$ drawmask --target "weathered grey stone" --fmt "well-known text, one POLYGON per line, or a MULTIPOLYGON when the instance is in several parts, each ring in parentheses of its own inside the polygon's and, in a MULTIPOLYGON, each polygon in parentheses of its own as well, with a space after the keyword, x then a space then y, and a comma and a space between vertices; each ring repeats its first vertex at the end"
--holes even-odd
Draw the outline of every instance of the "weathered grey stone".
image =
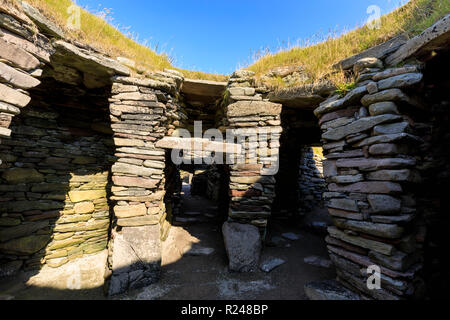
POLYGON ((376 241, 367 239, 361 237, 353 236, 348 235, 335 227, 328 227, 328 231, 331 236, 348 243, 368 249, 387 255, 392 255, 395 249, 392 245, 381 242, 376 241))
POLYGON ((395 198, 391 196, 374 194, 372 195, 368 195, 368 197, 367 198, 372 209, 372 212, 376 214, 394 214, 400 212, 401 208, 401 200, 395 198))
POLYGON ((383 114, 394 114, 398 115, 399 113, 397 106, 392 102, 386 101, 388 102, 381 102, 373 104, 369 106, 369 112, 371 116, 375 116, 383 114))
POLYGON ((324 177, 327 178, 337 176, 338 172, 337 171, 336 161, 326 160, 324 161, 323 162, 323 169, 324 177))
POLYGON ((393 224, 404 224, 409 223, 414 220, 415 216, 416 215, 403 215, 389 216, 381 215, 375 216, 377 215, 371 215, 371 221, 376 223, 393 224))
POLYGON ((146 94, 139 92, 123 92, 125 93, 120 93, 111 97, 114 99, 122 100, 139 101, 144 101, 157 102, 157 98, 155 94, 146 94))
POLYGON ((401 170, 382 170, 374 172, 367 173, 367 179, 375 181, 387 181, 404 182, 408 181, 409 182, 420 182, 420 177, 415 172, 408 169, 401 170))
POLYGON ((47 63, 50 63, 50 57, 55 51, 51 46, 49 42, 46 38, 42 36, 36 35, 38 39, 37 41, 39 46, 34 43, 23 38, 18 35, 18 34, 2 29, 3 34, 2 38, 8 42, 15 45, 20 48, 24 50, 38 58, 38 59, 47 63))
POLYGON ((393 54, 386 58, 386 63, 391 66, 393 66, 403 61, 409 57, 413 55, 417 55, 424 54, 423 51, 431 51, 436 49, 439 45, 444 46, 447 42, 449 37, 450 29, 450 15, 446 15, 445 17, 419 35, 410 40, 393 54), (430 48, 426 49, 428 45, 430 48))
POLYGON ((301 235, 290 232, 286 233, 283 233, 282 236, 284 238, 292 241, 296 241, 301 239, 301 235))
POLYGON ((128 76, 130 73, 129 69, 118 62, 105 56, 77 47, 74 45, 61 40, 52 43, 57 50, 59 56, 64 60, 69 59, 71 63, 70 65, 83 72, 94 74, 109 76, 116 75, 123 75, 128 76))
POLYGON ((334 183, 341 184, 347 184, 359 182, 364 180, 364 176, 361 174, 358 174, 354 175, 348 175, 334 176, 329 179, 329 181, 334 183))
POLYGON ((36 9, 23 0, 21 3, 25 14, 36 24, 43 33, 47 35, 52 37, 63 38, 65 37, 64 32, 59 27, 49 20, 44 16, 36 9))
POLYGON ((10 137, 11 133, 11 130, 6 128, 0 127, 0 137, 10 137))
POLYGON ((359 212, 359 209, 355 200, 339 198, 335 199, 331 199, 328 204, 328 207, 336 209, 340 209, 353 212, 359 212))
POLYGON ((320 267, 326 268, 330 268, 332 265, 332 264, 331 260, 323 258, 324 257, 314 256, 309 256, 303 259, 304 263, 315 266, 320 267))
POLYGON ((121 274, 114 274, 111 278, 110 283, 109 281, 108 294, 109 296, 113 296, 127 291, 129 287, 129 277, 128 273, 125 273, 121 274))
POLYGON ((161 258, 160 227, 155 225, 156 226, 148 226, 128 228, 123 228, 121 233, 114 232, 113 237, 113 245, 114 247, 112 259, 112 266, 113 274, 119 274, 126 273, 140 269, 149 269, 159 271, 160 268, 161 258))
POLYGON ((117 225, 123 227, 136 227, 147 226, 158 225, 161 219, 161 217, 157 215, 149 215, 147 216, 142 216, 127 218, 122 218, 117 220, 117 225))
POLYGON ((381 181, 376 181, 372 182, 360 182, 348 185, 342 186, 333 183, 329 185, 329 192, 353 192, 366 193, 389 194, 398 193, 402 192, 402 187, 397 183, 381 181))
POLYGON ((393 239, 397 239, 401 237, 405 229, 396 225, 388 224, 384 224, 374 223, 362 221, 355 221, 340 219, 334 219, 333 221, 338 228, 346 229, 354 231, 368 234, 384 238, 393 239))
POLYGON ((36 86, 40 84, 40 81, 26 73, 20 71, 5 64, 0 61, 0 79, 9 83, 18 88, 24 89, 28 89, 36 86))
POLYGON ((231 96, 251 96, 255 94, 255 89, 250 87, 232 87, 228 89, 228 90, 231 96))
POLYGON ((382 80, 378 82, 378 86, 379 90, 383 90, 393 88, 407 88, 415 85, 421 82, 423 78, 423 74, 419 73, 406 73, 408 74, 403 74, 382 80))
POLYGON ((322 281, 312 282, 305 285, 304 288, 306 294, 309 299, 314 301, 337 300, 360 300, 359 295, 351 291, 344 287, 335 280, 324 280, 322 281))
POLYGON ((354 89, 345 95, 347 96, 337 100, 337 96, 331 98, 327 100, 320 104, 318 108, 314 110, 314 114, 317 116, 344 108, 358 102, 367 92, 366 86, 362 86, 354 89))
POLYGON ((352 158, 348 159, 341 159, 337 160, 336 164, 338 168, 357 168, 364 171, 373 171, 383 169, 390 169, 406 167, 410 167, 416 165, 416 159, 394 158, 385 158, 381 159, 369 158, 352 158))
POLYGON ((77 214, 87 214, 92 213, 96 210, 95 209, 94 203, 93 203, 89 201, 88 202, 84 202, 76 203, 74 206, 74 212, 77 214))
POLYGON ((123 218, 128 218, 140 216, 145 216, 147 213, 147 209, 144 203, 139 205, 118 206, 114 206, 114 212, 116 217, 120 219, 123 218))
POLYGON ((35 169, 19 168, 14 168, 6 170, 1 177, 9 184, 35 183, 45 182, 44 181, 44 175, 43 175, 36 170, 35 169))
POLYGON ((9 241, 0 243, 0 249, 4 252, 9 254, 26 255, 30 255, 36 253, 42 249, 46 246, 50 239, 48 235, 32 235, 25 237, 21 238, 17 238, 9 241))
POLYGON ((186 255, 195 256, 209 256, 215 252, 215 249, 206 247, 194 246, 186 252, 186 255))
POLYGON ((234 183, 247 184, 261 183, 262 184, 273 184, 276 182, 274 177, 272 176, 231 176, 230 181, 234 183))
POLYGON ((69 194, 70 200, 75 203, 80 202, 98 199, 102 198, 106 198, 106 190, 78 190, 74 191, 70 191, 69 194))
POLYGON ((374 135, 379 135, 396 134, 405 132, 408 127, 409 127, 409 123, 405 122, 401 122, 397 123, 389 124, 375 126, 373 130, 374 135))
POLYGON ((257 227, 247 224, 243 224, 226 222, 222 229, 225 243, 225 247, 229 258, 229 267, 231 271, 242 272, 254 272, 258 267, 262 247, 261 240, 261 236, 257 227))
POLYGON ((31 98, 27 95, 24 94, 5 85, 0 83, 0 101, 3 101, 10 104, 20 107, 25 107, 30 102, 31 98))
POLYGON ((166 137, 156 142, 156 147, 166 149, 186 150, 191 151, 197 152, 206 151, 210 152, 211 151, 219 153, 225 153, 240 154, 242 151, 242 146, 237 144, 217 142, 209 139, 193 138, 186 138, 166 137))
POLYGON ((155 188, 159 184, 160 180, 155 179, 143 178, 133 177, 117 176, 113 176, 112 179, 114 184, 118 186, 137 187, 147 188, 151 189, 155 188))
POLYGON ((400 153, 401 147, 395 144, 378 144, 370 146, 369 151, 370 155, 397 155, 400 153))
POLYGON ((372 117, 363 118, 345 126, 330 130, 324 133, 323 133, 322 137, 327 140, 336 141, 340 140, 351 134, 363 132, 368 130, 379 124, 383 123, 396 121, 401 119, 401 117, 396 115, 386 114, 372 117))
POLYGON ((367 57, 357 60, 353 67, 353 71, 357 74, 360 73, 363 69, 368 68, 383 68, 383 62, 379 59, 375 57, 367 57))
POLYGON ((398 134, 382 135, 370 137, 359 142, 354 145, 354 147, 361 147, 369 145, 377 144, 390 143, 399 142, 416 143, 420 143, 421 139, 418 137, 405 133, 402 133, 398 134))
POLYGON ((0 279, 4 277, 10 277, 14 275, 19 271, 22 266, 23 262, 19 260, 15 260, 17 261, 11 261, 0 265, 0 279))
POLYGON ((268 273, 275 269, 276 268, 286 263, 286 261, 282 259, 276 258, 266 258, 261 264, 260 269, 265 272, 268 273))
POLYGON ((13 64, 26 71, 29 71, 38 68, 40 64, 39 60, 29 53, 14 44, 10 43, 6 41, 0 37, 0 58, 4 59, 11 62, 13 64))
POLYGON ((393 102, 397 102, 408 103, 413 105, 417 105, 408 96, 403 93, 400 89, 395 88, 393 89, 389 89, 370 95, 366 95, 361 99, 361 103, 366 107, 376 103, 389 101, 393 102))
POLYGON ((359 54, 345 59, 333 66, 334 68, 339 69, 347 70, 352 68, 357 61, 363 58, 368 57, 374 57, 380 59, 384 58, 391 53, 395 52, 397 49, 406 43, 408 39, 407 35, 403 34, 393 38, 390 40, 379 45, 369 49, 359 54))
POLYGON ((161 150, 157 150, 141 149, 135 148, 123 147, 121 148, 117 148, 117 152, 121 152, 125 153, 142 155, 159 156, 165 156, 165 151, 161 150))
POLYGON ((114 76, 112 81, 116 82, 129 85, 133 85, 155 89, 165 91, 163 92, 168 92, 172 91, 172 86, 169 84, 161 81, 145 78, 137 78, 121 76, 114 76))
POLYGON ((161 170, 151 168, 147 168, 142 166, 137 166, 119 162, 116 162, 112 167, 111 171, 114 173, 121 173, 134 175, 138 176, 149 177, 155 174, 162 174, 161 170))
POLYGON ((344 210, 331 208, 328 208, 328 213, 329 211, 330 216, 335 217, 343 218, 353 220, 357 220, 361 221, 364 219, 363 214, 359 213, 352 212, 344 210))
POLYGON ((372 81, 370 82, 366 85, 366 88, 369 94, 373 94, 378 92, 379 90, 377 83, 376 83, 372 81))
POLYGON ((227 117, 240 117, 256 115, 265 116, 275 115, 276 116, 281 114, 282 105, 270 102, 261 101, 240 101, 233 104, 227 106, 227 117))
POLYGON ((105 250, 94 255, 82 257, 73 261, 69 261, 55 270, 54 268, 47 266, 43 266, 39 273, 27 280, 26 285, 29 286, 46 288, 50 287, 56 290, 78 290, 95 289, 101 287, 104 283, 105 265, 106 267, 108 252, 105 250))
POLYGON ((417 261, 418 255, 416 254, 409 255, 399 251, 396 251, 392 256, 388 256, 381 254, 377 252, 369 251, 369 258, 373 261, 390 269, 398 271, 406 271, 411 265, 417 261))
POLYGON ((387 69, 374 75, 373 78, 374 81, 378 81, 393 77, 399 75, 409 73, 414 73, 419 71, 420 67, 416 65, 405 65, 405 66, 397 68, 393 68, 387 69))
POLYGON ((0 111, 1 113, 5 113, 9 114, 16 115, 20 114, 20 109, 14 106, 7 103, 3 102, 0 101, 0 111))
POLYGON ((11 227, 0 230, 0 242, 1 242, 31 234, 35 232, 48 226, 48 221, 42 221, 44 222, 34 223, 27 223, 23 224, 13 227, 11 227))

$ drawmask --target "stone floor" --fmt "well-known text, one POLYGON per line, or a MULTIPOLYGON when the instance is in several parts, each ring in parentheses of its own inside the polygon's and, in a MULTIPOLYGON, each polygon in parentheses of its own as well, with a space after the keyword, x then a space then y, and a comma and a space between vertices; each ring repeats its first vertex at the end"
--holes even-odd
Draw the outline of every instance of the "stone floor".
MULTIPOLYGON (((304 286, 307 282, 334 278, 335 274, 333 269, 304 262, 304 258, 314 256, 313 262, 321 258, 327 262, 327 253, 323 236, 303 230, 283 220, 275 220, 271 222, 268 235, 268 243, 263 252, 262 261, 277 259, 285 260, 285 263, 268 273, 261 271, 249 274, 229 273, 227 266, 227 258, 214 203, 204 198, 190 195, 189 190, 185 185, 183 198, 184 218, 192 218, 171 229, 167 240, 163 245, 163 264, 161 281, 157 284, 113 298, 123 300, 205 300, 238 300, 242 299, 255 300, 306 300, 304 286)), ((102 288, 80 291, 55 290, 47 288, 26 287, 23 283, 30 277, 23 273, 14 280, 0 281, 0 299, 105 299, 102 288)))
POLYGON ((272 221, 268 237, 270 246, 265 247, 262 258, 262 262, 276 258, 284 260, 286 262, 269 273, 260 271, 250 274, 229 273, 227 266, 227 258, 220 229, 220 225, 215 218, 216 211, 209 209, 214 207, 214 203, 204 198, 190 195, 189 190, 185 186, 183 198, 184 216, 198 219, 183 226, 173 227, 166 242, 163 246, 163 266, 162 279, 158 284, 142 289, 133 291, 126 295, 116 298, 121 299, 154 300, 182 300, 186 299, 201 300, 220 300, 224 299, 235 300, 245 299, 252 300, 276 299, 285 300, 299 300, 306 299, 303 286, 310 281, 326 279, 334 279, 334 269, 315 266, 304 262, 305 257, 318 256, 326 260, 328 259, 323 236, 311 233, 289 225, 287 221, 280 220, 272 221), (288 240, 292 235, 299 240, 288 240))

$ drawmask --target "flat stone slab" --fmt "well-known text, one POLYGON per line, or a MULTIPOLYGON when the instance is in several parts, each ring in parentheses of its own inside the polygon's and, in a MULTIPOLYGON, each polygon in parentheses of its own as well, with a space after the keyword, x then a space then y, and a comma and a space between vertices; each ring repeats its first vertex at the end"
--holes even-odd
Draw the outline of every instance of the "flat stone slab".
POLYGON ((284 238, 292 241, 296 241, 301 239, 303 237, 299 234, 291 233, 283 233, 282 236, 284 238))
POLYGON ((217 98, 221 96, 225 90, 227 86, 227 82, 220 82, 204 80, 185 79, 181 91, 182 93, 191 95, 206 96, 215 97, 217 98))
POLYGON ((223 153, 240 154, 242 151, 242 146, 237 144, 224 143, 212 141, 208 139, 194 138, 166 137, 157 142, 156 147, 165 149, 186 150, 196 152, 201 152, 206 151, 223 153))
POLYGON ((27 281, 26 285, 31 286, 47 287, 56 290, 71 290, 92 289, 100 287, 104 284, 104 275, 107 262, 108 250, 104 250, 97 254, 83 257, 68 263, 58 268, 53 268, 45 266, 40 270, 38 274, 32 277, 27 281))
POLYGON ((331 260, 327 259, 317 256, 311 256, 304 258, 304 262, 306 263, 314 266, 326 268, 330 268, 332 265, 332 264, 331 260))
POLYGON ((212 248, 207 247, 203 247, 195 246, 195 245, 185 253, 187 254, 185 255, 196 256, 208 256, 214 253, 216 251, 212 248))
POLYGON ((406 43, 408 39, 406 35, 400 35, 386 42, 374 47, 367 50, 361 53, 343 60, 332 67, 337 69, 341 69, 345 70, 353 68, 357 61, 367 57, 373 57, 381 59, 394 52, 399 48, 406 43))
POLYGON ((52 37, 65 38, 65 34, 61 28, 52 22, 43 15, 36 9, 23 0, 21 3, 24 11, 27 16, 36 23, 36 24, 43 33, 52 37))
POLYGON ((262 263, 260 267, 261 270, 267 273, 271 272, 271 271, 280 266, 286 263, 286 261, 282 259, 278 258, 266 258, 262 263))
POLYGON ((227 222, 223 225, 222 230, 226 249, 229 260, 229 270, 236 272, 253 272, 258 268, 262 245, 261 236, 258 228, 252 225, 227 222))
POLYGON ((130 74, 130 70, 115 60, 106 57, 96 53, 77 47, 74 45, 61 40, 60 40, 53 43, 57 51, 55 54, 64 64, 77 69, 78 70, 90 74, 109 76, 118 75, 128 76, 130 74))
POLYGON ((305 292, 307 296, 310 300, 320 301, 325 300, 361 300, 359 296, 355 293, 347 289, 340 284, 334 280, 326 280, 322 281, 313 282, 309 283, 304 286, 305 292))
POLYGON ((425 56, 431 52, 443 48, 447 48, 450 37, 450 13, 442 19, 419 35, 410 40, 404 45, 386 59, 386 63, 391 66, 393 66, 412 56, 425 56))
POLYGON ((321 103, 326 100, 326 96, 334 92, 336 89, 335 87, 329 84, 319 84, 318 86, 310 85, 306 85, 299 88, 291 89, 277 90, 279 91, 272 92, 268 95, 268 99, 272 102, 279 103, 283 104, 283 107, 296 108, 308 110, 314 110, 321 103))

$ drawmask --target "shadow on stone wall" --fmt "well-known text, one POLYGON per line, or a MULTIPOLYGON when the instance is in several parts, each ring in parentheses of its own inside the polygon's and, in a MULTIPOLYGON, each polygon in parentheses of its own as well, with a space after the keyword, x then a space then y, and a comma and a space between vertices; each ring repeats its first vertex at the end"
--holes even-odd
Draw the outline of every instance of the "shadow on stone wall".
MULTIPOLYGON (((25 270, 29 280, 41 270, 63 266, 70 262, 105 250, 109 239, 110 220, 112 207, 109 202, 110 188, 110 168, 114 161, 113 152, 114 148, 110 124, 107 99, 110 94, 111 88, 90 89, 63 84, 46 77, 40 86, 31 91, 32 102, 11 123, 12 132, 11 139, 3 140, 0 146, 0 152, 4 161, 0 168, 0 277, 11 276, 19 270, 25 270)), ((2 278, 1 283, 7 283, 8 279, 2 278)))

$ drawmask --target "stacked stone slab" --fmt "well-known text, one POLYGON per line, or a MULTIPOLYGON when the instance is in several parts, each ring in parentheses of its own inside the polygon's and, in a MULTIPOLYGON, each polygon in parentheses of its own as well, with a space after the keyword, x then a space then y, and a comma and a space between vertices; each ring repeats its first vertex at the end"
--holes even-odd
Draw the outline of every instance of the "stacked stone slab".
POLYGON ((62 115, 56 111, 34 109, 24 109, 23 114, 17 116, 12 125, 12 139, 3 141, 0 152, 5 158, 5 163, 1 165, 0 192, 2 200, 0 224, 0 248, 6 260, 13 261, 21 261, 26 269, 38 268, 44 264, 53 267, 58 267, 85 254, 91 254, 104 250, 107 246, 109 222, 109 209, 107 195, 107 187, 110 167, 111 141, 103 135, 86 128, 76 128, 78 136, 70 141, 66 139, 75 128, 64 125, 62 115))
POLYGON ((226 113, 227 127, 238 140, 234 141, 242 145, 242 152, 237 157, 235 164, 230 166, 230 194, 231 198, 229 215, 230 221, 237 221, 254 225, 264 230, 271 212, 271 205, 275 195, 275 177, 278 165, 279 141, 282 130, 280 121, 281 105, 265 101, 255 88, 255 81, 252 72, 240 70, 234 73, 231 77, 227 91, 229 103, 226 107, 226 113))
POLYGON ((33 39, 32 32, 35 28, 33 22, 25 15, 17 10, 11 5, 2 5, 0 12, 2 19, 0 19, 0 139, 10 137, 11 133, 9 126, 14 116, 19 114, 21 109, 29 103, 31 99, 27 91, 29 89, 37 86, 41 83, 37 78, 42 72, 41 68, 43 63, 48 61, 49 57, 49 53, 41 46, 42 42, 49 42, 44 36, 33 39))
POLYGON ((326 183, 323 174, 323 162, 324 158, 322 149, 318 147, 303 147, 301 151, 299 171, 299 181, 298 179, 299 187, 299 210, 301 215, 314 209, 323 207, 323 194, 325 190, 326 183))
MULTIPOLYGON (((39 46, 36 42, 44 39, 37 37, 33 40, 32 33, 34 26, 29 18, 9 4, 2 4, 0 11, 1 18, 0 23, 0 143, 4 142, 3 138, 9 138, 11 134, 10 125, 14 116, 18 115, 21 111, 30 101, 28 89, 38 86, 40 82, 37 78, 42 71, 41 66, 42 62, 48 59, 49 55, 44 49, 39 46)), ((22 217, 19 213, 10 215, 6 212, 3 203, 13 200, 6 196, 4 192, 20 192, 13 185, 3 186, 3 180, 1 192, 0 231, 1 235, 0 246, 11 246, 12 241, 20 241, 24 235, 29 235, 26 231, 19 235, 11 228, 19 228, 22 223, 22 217)), ((9 255, 3 255, 5 250, 1 249, 0 261, 0 277, 10 275, 22 267, 24 259, 30 261, 30 256, 43 248, 42 242, 32 250, 26 250, 25 256, 9 255)), ((0 166, 5 167, 5 162, 12 159, 14 155, 2 150, 0 156, 0 166)), ((32 171, 37 175, 40 173, 32 171)))
MULTIPOLYGON (((114 221, 110 246, 110 257, 109 261, 112 273, 109 289, 109 294, 113 295, 130 289, 147 285, 158 279, 161 263, 161 250, 160 246, 161 236, 164 232, 166 213, 164 201, 165 191, 164 170, 166 166, 166 151, 154 145, 168 133, 169 120, 165 114, 176 109, 171 93, 177 90, 176 75, 173 83, 166 81, 120 77, 115 77, 110 102, 111 119, 117 160, 111 170, 113 175, 112 180, 113 184, 111 200, 115 201, 114 212, 114 221)), ((164 75, 170 78, 170 74, 164 75)))
POLYGON ((368 297, 376 299, 399 299, 419 294, 419 271, 421 267, 420 245, 416 243, 417 234, 414 224, 418 214, 414 194, 414 184, 421 180, 415 169, 418 164, 416 159, 417 145, 420 140, 414 133, 409 117, 401 115, 401 111, 417 107, 418 103, 409 94, 420 84, 422 77, 418 67, 413 65, 383 70, 383 61, 375 58, 365 58, 356 62, 353 72, 360 74, 357 87, 342 97, 334 96, 323 103, 315 111, 321 125, 325 154, 327 159, 324 163, 324 172, 328 185, 328 191, 325 195, 329 212, 333 219, 334 226, 328 229, 329 235, 326 239, 330 256, 337 269, 338 278, 342 283, 368 297), (381 290, 369 290, 367 284, 367 268, 375 264, 381 268, 381 290))

